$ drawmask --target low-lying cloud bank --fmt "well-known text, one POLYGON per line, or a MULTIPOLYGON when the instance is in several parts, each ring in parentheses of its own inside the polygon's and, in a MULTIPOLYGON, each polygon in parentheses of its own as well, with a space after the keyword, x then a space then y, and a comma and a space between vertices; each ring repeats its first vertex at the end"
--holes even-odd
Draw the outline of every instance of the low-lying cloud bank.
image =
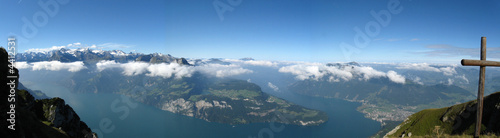
POLYGON ((119 68, 123 69, 123 74, 129 76, 137 75, 141 74, 146 73, 147 76, 153 76, 151 77, 157 76, 165 78, 169 78, 173 76, 176 78, 191 77, 193 73, 198 72, 209 75, 221 78, 231 76, 249 73, 251 73, 254 71, 247 69, 243 68, 237 65, 232 65, 210 64, 206 64, 198 66, 186 66, 180 65, 176 63, 172 63, 166 64, 168 63, 153 64, 141 62, 117 63, 114 61, 101 61, 96 64, 98 72, 110 68, 119 68))
MULTIPOLYGON (((376 78, 385 77, 396 83, 404 83, 408 79, 423 85, 423 80, 417 76, 404 76, 393 70, 380 71, 369 66, 349 65, 346 64, 342 66, 336 65, 328 65, 323 63, 307 62, 288 62, 276 61, 254 60, 220 59, 226 63, 222 64, 217 62, 213 63, 200 64, 195 66, 186 66, 175 63, 168 63, 152 64, 144 62, 138 62, 118 63, 114 61, 101 61, 96 64, 96 71, 101 71, 112 68, 118 68, 123 70, 122 75, 131 76, 143 74, 154 77, 173 78, 191 77, 196 72, 211 76, 220 78, 252 73, 255 72, 245 67, 254 66, 269 67, 277 70, 282 73, 288 73, 294 75, 297 80, 307 80, 305 79, 318 80, 323 79, 331 82, 348 81, 353 79, 366 80, 376 78)), ((443 73, 444 76, 456 77, 452 79, 463 79, 465 84, 470 81, 462 75, 457 74, 456 65, 433 65, 426 63, 398 63, 396 64, 388 64, 390 68, 399 69, 403 71, 408 70, 413 70, 433 72, 443 73)), ((57 61, 44 61, 40 62, 16 62, 16 68, 21 69, 63 71, 77 72, 87 68, 82 61, 68 63, 64 63, 57 61)), ((273 85, 267 85, 274 89, 273 85)), ((453 83, 458 81, 450 82, 447 83, 453 83)))
POLYGON ((455 66, 437 67, 431 66, 427 63, 408 63, 406 64, 398 64, 400 65, 395 68, 399 69, 416 70, 423 71, 440 72, 441 72, 445 75, 450 76, 457 73, 455 69, 455 66))
POLYGON ((275 91, 275 92, 279 92, 279 87, 278 87, 270 82, 268 82, 268 87, 269 87, 275 91))
MULTIPOLYGON (((207 75, 221 78, 250 73, 253 73, 253 71, 234 64, 227 65, 215 64, 205 64, 198 66, 187 66, 181 65, 177 63, 168 63, 152 64, 144 62, 138 62, 118 63, 114 61, 101 61, 96 63, 97 71, 102 71, 106 69, 115 68, 119 68, 123 70, 122 74, 128 76, 133 76, 143 74, 153 77, 161 77, 165 78, 176 77, 174 78, 191 77, 195 72, 199 72, 207 75)), ((83 69, 87 68, 82 61, 68 63, 64 63, 57 61, 43 61, 41 62, 34 62, 30 63, 24 62, 16 62, 15 66, 19 69, 43 70, 58 71, 64 71, 77 72, 83 69)))
POLYGON ((276 67, 277 67, 279 63, 277 62, 270 61, 264 60, 246 60, 230 59, 223 59, 223 61, 234 63, 244 64, 248 65, 259 66, 276 67))
POLYGON ((44 70, 57 71, 64 70, 72 72, 76 72, 86 68, 84 65, 85 64, 81 61, 68 63, 63 63, 59 61, 43 61, 41 62, 35 62, 31 63, 23 62, 16 62, 15 64, 16 68, 21 69, 29 69, 31 68, 33 70, 44 70))
POLYGON ((391 70, 387 72, 383 72, 376 70, 371 67, 361 66, 347 66, 345 67, 329 66, 321 64, 297 64, 295 65, 285 66, 280 68, 278 72, 286 73, 290 73, 296 75, 296 79, 301 80, 310 79, 315 80, 319 80, 327 77, 329 82, 338 82, 341 80, 348 81, 354 78, 359 77, 359 79, 368 80, 372 78, 376 78, 385 77, 389 78, 390 80, 396 83, 405 83, 405 77, 401 76, 396 72, 391 70))

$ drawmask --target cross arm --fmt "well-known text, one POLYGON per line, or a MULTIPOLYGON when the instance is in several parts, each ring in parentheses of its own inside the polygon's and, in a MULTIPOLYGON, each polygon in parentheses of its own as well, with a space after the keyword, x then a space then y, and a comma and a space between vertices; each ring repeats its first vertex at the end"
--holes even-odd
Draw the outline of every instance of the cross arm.
POLYGON ((495 61, 481 60, 476 60, 466 59, 462 59, 461 62, 462 65, 465 66, 496 66, 500 67, 500 62, 495 61))

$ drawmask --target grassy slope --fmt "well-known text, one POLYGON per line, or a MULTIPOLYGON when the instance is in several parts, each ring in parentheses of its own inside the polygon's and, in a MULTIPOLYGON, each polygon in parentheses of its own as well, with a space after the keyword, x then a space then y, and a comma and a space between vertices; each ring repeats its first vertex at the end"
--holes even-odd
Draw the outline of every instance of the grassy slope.
MULTIPOLYGON (((476 100, 448 107, 436 109, 429 109, 423 110, 414 114, 409 117, 402 123, 398 126, 400 127, 396 132, 388 136, 400 136, 403 134, 407 134, 411 132, 412 136, 433 136, 437 135, 436 131, 436 126, 439 126, 439 133, 445 135, 473 135, 475 127, 475 106, 477 102, 476 100)), ((484 108, 485 112, 494 110, 487 108, 488 104, 490 107, 499 104, 498 96, 500 95, 500 92, 497 92, 485 97, 484 108)), ((488 128, 483 124, 488 123, 492 122, 484 122, 487 117, 486 113, 483 113, 483 120, 482 131, 489 129, 496 129, 494 128, 488 128)))

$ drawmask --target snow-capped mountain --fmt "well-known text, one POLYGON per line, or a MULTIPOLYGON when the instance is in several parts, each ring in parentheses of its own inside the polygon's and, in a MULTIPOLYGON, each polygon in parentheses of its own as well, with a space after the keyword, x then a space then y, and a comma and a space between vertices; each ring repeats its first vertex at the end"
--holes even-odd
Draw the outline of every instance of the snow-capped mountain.
POLYGON ((82 61, 88 63, 94 63, 98 62, 102 60, 113 60, 122 63, 130 61, 140 61, 154 63, 165 63, 176 62, 180 64, 188 64, 184 58, 177 58, 172 56, 168 54, 166 55, 159 53, 148 54, 138 53, 126 53, 121 50, 98 50, 87 48, 70 49, 66 48, 59 48, 61 49, 45 50, 30 50, 16 55, 17 61, 35 62, 44 61, 52 61, 69 62, 82 61))

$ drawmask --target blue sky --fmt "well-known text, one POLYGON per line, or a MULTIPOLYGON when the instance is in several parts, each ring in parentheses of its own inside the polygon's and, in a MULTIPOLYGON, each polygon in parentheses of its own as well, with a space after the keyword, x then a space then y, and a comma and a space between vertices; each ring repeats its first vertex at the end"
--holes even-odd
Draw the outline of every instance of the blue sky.
MULTIPOLYGON (((134 51, 145 53, 159 52, 187 58, 237 58, 250 57, 263 60, 307 61, 322 62, 344 62, 348 61, 369 62, 404 62, 457 63, 463 58, 478 58, 481 35, 488 37, 488 59, 500 59, 500 1, 484 1, 478 2, 470 0, 457 1, 405 0, 396 1, 382 0, 345 1, 325 0, 245 0, 229 2, 225 0, 169 0, 165 1, 155 0, 146 1, 112 0, 88 0, 82 1, 70 0, 66 3, 58 3, 58 10, 52 17, 36 1, 18 0, 7 0, 0 5, 2 22, 0 28, 0 45, 5 47, 7 38, 12 32, 19 40, 18 53, 31 48, 46 48, 79 42, 85 45, 95 45, 111 49, 120 49, 127 52, 134 51), (363 32, 371 22, 380 25, 378 33, 368 37, 370 41, 365 47, 355 45, 354 40, 358 34, 353 29, 357 27, 363 32), (390 13, 392 19, 383 27, 369 12, 380 13, 388 10, 388 3, 399 2, 400 12, 396 14, 390 13), (36 33, 23 33, 23 28, 26 24, 23 17, 37 29, 36 33), (345 43, 358 52, 350 55, 342 50, 341 43, 345 43), (214 2, 220 6, 232 9, 218 15, 214 2), (38 26, 32 18, 37 16, 38 26), (42 15, 47 15, 45 24, 42 15)), ((42 2, 49 1, 60 2, 56 0, 39 0, 42 2)), ((371 26, 371 31, 378 31, 371 26)))

